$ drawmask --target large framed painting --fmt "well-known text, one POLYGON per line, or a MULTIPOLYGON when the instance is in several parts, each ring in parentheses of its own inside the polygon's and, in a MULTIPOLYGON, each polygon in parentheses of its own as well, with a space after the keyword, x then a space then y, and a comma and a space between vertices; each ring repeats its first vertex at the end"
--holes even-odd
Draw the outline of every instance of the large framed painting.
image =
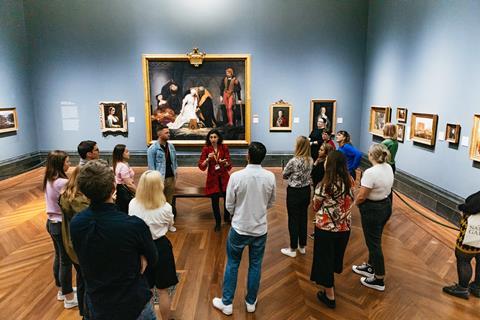
POLYGON ((475 161, 480 162, 480 114, 476 114, 475 116, 474 114, 474 125, 472 131, 472 136, 470 146, 470 158, 475 161))
POLYGON ((388 106, 377 106, 373 105, 375 106, 371 106, 370 113, 369 128, 369 132, 374 135, 383 137, 383 130, 385 123, 390 122, 391 116, 391 108, 388 106))
POLYGON ((336 123, 336 100, 331 100, 313 99, 310 103, 310 131, 313 131, 315 127, 320 130, 326 129, 330 131, 335 135, 336 123))
POLYGON ((398 122, 405 123, 407 122, 407 116, 408 110, 405 108, 398 107, 397 110, 396 117, 398 122))
POLYGON ((292 106, 288 103, 281 100, 270 105, 270 131, 290 132, 292 129, 292 106))
POLYGON ((438 119, 438 116, 433 114, 416 113, 412 113, 411 120, 411 124, 410 137, 412 141, 423 144, 434 146, 435 144, 438 119))
POLYGON ((114 135, 119 134, 125 135, 128 133, 127 110, 127 106, 125 102, 99 102, 100 123, 101 129, 103 135, 107 135, 112 134, 114 135))
POLYGON ((0 109, 0 133, 4 133, 8 132, 17 131, 18 129, 18 120, 17 115, 16 108, 3 108, 5 109, 0 109))
POLYGON ((157 139, 156 129, 161 125, 170 127, 170 141, 176 145, 195 146, 203 146, 207 133, 213 128, 217 128, 223 136, 224 142, 230 145, 245 146, 250 142, 250 54, 206 54, 199 51, 196 47, 192 52, 185 54, 157 55, 147 54, 142 57, 145 97, 146 133, 147 145, 157 139))
POLYGON ((402 143, 404 142, 405 132, 405 124, 402 124, 398 123, 397 126, 397 141, 402 143))
POLYGON ((455 124, 447 123, 446 126, 445 135, 445 139, 446 141, 454 144, 458 144, 459 143, 461 127, 459 124, 455 124))

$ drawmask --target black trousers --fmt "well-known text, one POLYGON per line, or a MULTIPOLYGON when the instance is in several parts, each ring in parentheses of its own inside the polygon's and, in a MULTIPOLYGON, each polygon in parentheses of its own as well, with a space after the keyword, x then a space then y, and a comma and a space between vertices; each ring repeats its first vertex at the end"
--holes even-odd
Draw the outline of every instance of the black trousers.
POLYGON ((84 319, 89 319, 88 315, 89 315, 86 304, 85 299, 86 290, 84 281, 82 273, 79 265, 74 263, 73 264, 73 265, 76 271, 77 296, 78 304, 79 311, 80 315, 84 317, 84 319))
POLYGON ((331 232, 315 228, 314 248, 311 275, 310 279, 318 284, 331 289, 334 285, 334 273, 340 274, 343 270, 343 261, 344 255, 350 236, 350 231, 342 232, 331 232))
POLYGON ((375 275, 384 276, 385 274, 384 258, 381 244, 383 229, 390 217, 392 212, 390 198, 379 201, 375 201, 367 200, 359 206, 361 217, 362 227, 366 243, 369 253, 368 263, 372 266, 375 272, 375 275))
POLYGON ((63 295, 69 294, 73 292, 72 283, 72 263, 64 247, 62 237, 62 222, 54 222, 50 220, 47 220, 46 228, 52 239, 55 251, 55 254, 53 266, 53 272, 56 286, 61 288, 63 295))
POLYGON ((221 219, 219 201, 220 203, 220 197, 224 197, 224 221, 226 222, 230 221, 230 214, 226 208, 225 203, 225 193, 216 193, 211 195, 211 200, 214 217, 217 225, 221 224, 221 219))
POLYGON ((128 210, 130 201, 133 199, 133 193, 129 190, 127 186, 123 184, 117 184, 116 189, 116 200, 115 202, 119 210, 123 212, 128 214, 128 210))
MULTIPOLYGON (((388 197, 389 197, 390 201, 391 201, 392 207, 393 209, 393 187, 392 189, 388 197)), ((390 164, 391 167, 394 175, 395 175, 396 169, 396 165, 394 164, 390 164)))
POLYGON ((308 207, 310 203, 310 195, 311 191, 310 186, 296 188, 288 186, 287 189, 287 195, 286 199, 288 216, 288 226, 290 238, 290 248, 295 250, 298 246, 305 247, 307 242, 307 227, 308 207))
POLYGON ((459 285, 465 288, 467 288, 469 284, 472 277, 472 269, 471 260, 475 258, 476 262, 475 275, 474 282, 477 287, 480 287, 480 253, 475 254, 473 253, 465 253, 457 249, 456 248, 455 253, 457 261, 457 270, 459 282, 459 285))

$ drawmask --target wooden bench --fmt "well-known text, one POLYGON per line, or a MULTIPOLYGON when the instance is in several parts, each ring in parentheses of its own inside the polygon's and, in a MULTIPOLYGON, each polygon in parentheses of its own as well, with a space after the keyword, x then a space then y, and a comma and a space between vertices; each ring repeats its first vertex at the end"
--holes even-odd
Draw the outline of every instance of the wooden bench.
POLYGON ((176 199, 179 198, 209 198, 211 197, 205 194, 205 187, 176 187, 174 193, 172 201, 172 206, 174 215, 176 216, 176 199))

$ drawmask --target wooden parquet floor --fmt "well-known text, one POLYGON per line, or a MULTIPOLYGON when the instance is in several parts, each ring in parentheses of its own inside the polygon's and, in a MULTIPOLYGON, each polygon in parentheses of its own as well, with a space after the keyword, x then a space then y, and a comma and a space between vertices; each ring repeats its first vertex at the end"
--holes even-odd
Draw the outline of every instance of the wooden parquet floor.
MULTIPOLYGON (((316 292, 320 289, 309 281, 313 242, 308 240, 307 255, 297 255, 295 259, 282 256, 280 249, 288 245, 287 215, 285 205, 286 183, 282 181, 279 168, 274 168, 278 188, 276 205, 269 212, 269 233, 263 265, 261 285, 257 310, 254 314, 246 314, 244 302, 248 261, 246 253, 241 265, 232 319, 480 319, 480 299, 472 297, 468 301, 442 294, 442 286, 456 281, 456 269, 453 249, 456 232, 436 225, 421 217, 395 198, 393 215, 386 227, 383 241, 387 272, 386 291, 382 293, 361 286, 358 276, 351 271, 351 265, 366 260, 367 253, 361 229, 358 209, 354 210, 353 228, 346 254, 344 272, 336 277, 336 292, 337 308, 333 310, 327 309, 316 300, 316 292)), ((56 291, 52 275, 53 247, 45 226, 46 217, 41 181, 43 172, 42 168, 0 182, 0 319, 80 319, 77 309, 65 310, 61 302, 56 301, 56 291)), ((172 317, 176 319, 228 319, 211 306, 212 297, 220 295, 226 258, 225 241, 229 226, 223 226, 220 233, 213 232, 213 220, 210 201, 206 199, 178 199, 177 232, 168 235, 173 245, 180 281, 172 301, 172 317)), ((205 175, 195 168, 180 168, 178 184, 186 186, 204 185, 205 175)), ((420 206, 412 204, 428 214, 440 219, 420 206)), ((136 168, 137 178, 146 168, 136 168)))

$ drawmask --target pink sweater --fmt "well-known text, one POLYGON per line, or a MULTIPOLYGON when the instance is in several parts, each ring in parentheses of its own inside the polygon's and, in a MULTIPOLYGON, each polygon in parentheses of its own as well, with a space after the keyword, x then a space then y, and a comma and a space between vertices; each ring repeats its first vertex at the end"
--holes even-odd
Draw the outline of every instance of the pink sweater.
POLYGON ((58 178, 51 182, 47 182, 45 192, 46 206, 46 210, 49 220, 56 221, 62 221, 62 213, 60 208, 58 202, 60 195, 60 193, 68 181, 68 179, 62 178, 58 178))

